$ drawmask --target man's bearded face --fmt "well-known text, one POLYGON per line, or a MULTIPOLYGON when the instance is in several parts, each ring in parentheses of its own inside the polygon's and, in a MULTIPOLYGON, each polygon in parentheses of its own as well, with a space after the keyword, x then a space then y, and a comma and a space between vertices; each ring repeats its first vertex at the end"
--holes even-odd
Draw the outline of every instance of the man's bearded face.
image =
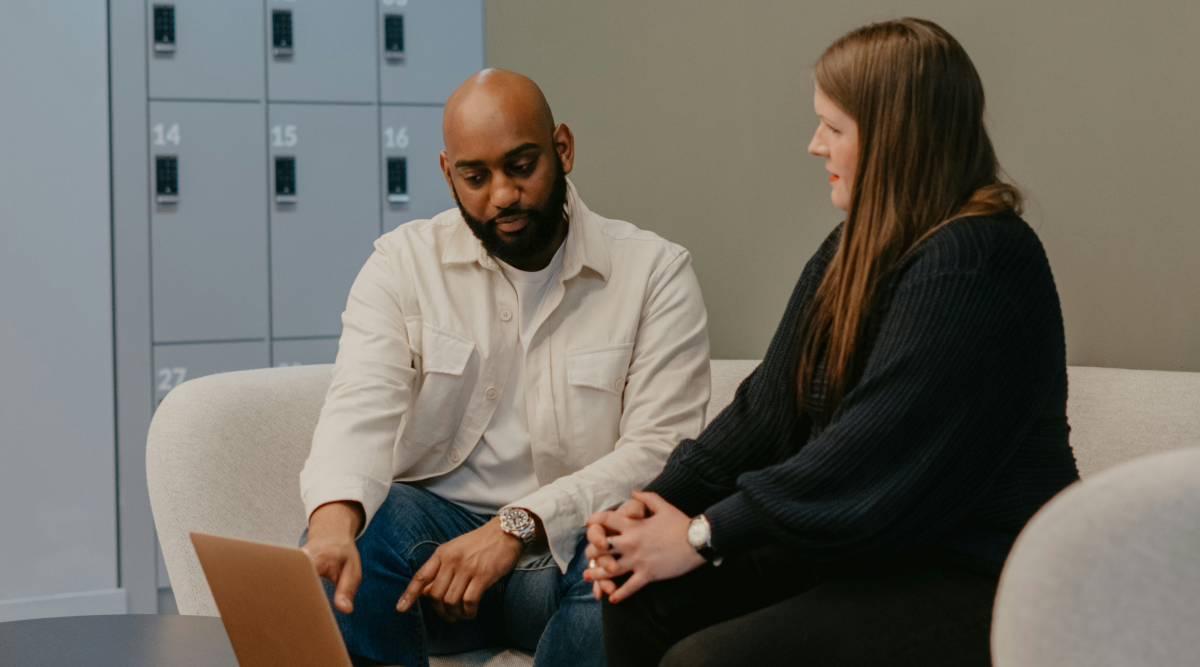
POLYGON ((555 152, 554 156, 556 173, 555 181, 546 203, 541 207, 522 208, 514 206, 501 210, 491 219, 484 221, 470 215, 464 207, 455 188, 453 194, 463 218, 489 254, 509 264, 518 264, 547 250, 554 241, 561 225, 567 224, 565 213, 567 193, 566 179, 561 159, 555 152), (501 233, 497 228, 498 221, 522 215, 527 217, 528 221, 524 227, 512 233, 501 233))

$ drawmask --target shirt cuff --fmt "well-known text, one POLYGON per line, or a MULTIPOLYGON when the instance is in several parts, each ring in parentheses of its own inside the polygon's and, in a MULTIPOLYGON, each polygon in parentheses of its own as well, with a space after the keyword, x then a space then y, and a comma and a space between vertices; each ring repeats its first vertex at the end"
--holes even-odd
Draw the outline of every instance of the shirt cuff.
POLYGON ((565 573, 575 555, 576 546, 579 536, 583 531, 582 520, 575 521, 570 518, 578 514, 570 497, 558 490, 547 487, 543 487, 529 495, 505 506, 523 509, 532 513, 540 520, 545 531, 550 551, 561 572, 565 573))
POLYGON ((710 525, 712 547, 719 556, 727 557, 765 545, 772 541, 768 523, 756 509, 751 506, 744 492, 740 491, 709 507, 704 513, 710 525))
POLYGON ((347 478, 328 479, 313 485, 305 490, 303 496, 306 513, 306 521, 311 518, 312 513, 321 506, 332 502, 343 501, 355 501, 362 505, 364 513, 364 523, 356 535, 356 539, 362 535, 385 498, 390 485, 386 485, 380 495, 371 482, 351 476, 347 478))

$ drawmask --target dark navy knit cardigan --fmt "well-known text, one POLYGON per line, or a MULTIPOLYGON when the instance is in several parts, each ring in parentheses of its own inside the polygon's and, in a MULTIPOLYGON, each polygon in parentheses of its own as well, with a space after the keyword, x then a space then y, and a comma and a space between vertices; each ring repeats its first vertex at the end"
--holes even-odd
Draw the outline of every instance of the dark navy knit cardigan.
POLYGON ((804 269, 761 366, 740 385, 733 402, 696 439, 681 442, 659 477, 647 487, 690 515, 704 513, 711 523, 713 548, 722 556, 773 543, 783 543, 817 562, 874 561, 908 554, 924 548, 943 549, 985 562, 1002 564, 1017 534, 1038 508, 1079 476, 1068 442, 1065 342, 1059 300, 1044 249, 1033 231, 1019 216, 1007 215, 958 219, 924 239, 883 281, 868 318, 860 350, 866 354, 860 378, 830 415, 823 414, 818 402, 806 401, 803 412, 795 407, 795 348, 806 310, 835 252, 842 227, 835 229, 804 269))

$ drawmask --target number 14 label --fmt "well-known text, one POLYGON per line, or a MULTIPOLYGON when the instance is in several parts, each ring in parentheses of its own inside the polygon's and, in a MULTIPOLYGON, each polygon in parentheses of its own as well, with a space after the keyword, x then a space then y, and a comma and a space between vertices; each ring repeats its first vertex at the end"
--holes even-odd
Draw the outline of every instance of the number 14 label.
POLYGON ((152 130, 154 146, 163 146, 169 143, 178 147, 181 141, 179 123, 171 124, 170 127, 165 129, 165 124, 161 123, 153 126, 152 130))

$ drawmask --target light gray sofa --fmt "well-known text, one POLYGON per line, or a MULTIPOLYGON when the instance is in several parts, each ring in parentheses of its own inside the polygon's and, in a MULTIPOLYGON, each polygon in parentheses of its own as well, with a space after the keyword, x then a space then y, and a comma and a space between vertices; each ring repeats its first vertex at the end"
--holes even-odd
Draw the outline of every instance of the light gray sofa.
MULTIPOLYGON (((1090 481, 1092 475, 1146 455, 1200 445, 1200 374, 1071 367, 1069 407, 1073 446, 1085 483, 1074 486, 1050 504, 1023 533, 1002 578, 994 625, 993 652, 999 667, 1035 667, 1102 663, 1073 661, 1071 650, 1053 650, 1076 641, 1054 633, 1082 633, 1091 656, 1107 637, 1089 622, 1069 623, 1064 618, 1116 617, 1118 610, 1097 609, 1095 603, 1109 598, 1086 597, 1077 587, 1098 586, 1095 577, 1117 577, 1116 583, 1127 586, 1148 578, 1169 589, 1170 577, 1187 572, 1191 591, 1200 587, 1200 452, 1183 452, 1178 459, 1155 458, 1157 468, 1115 469, 1090 481), (1151 489, 1163 497, 1158 504, 1138 504, 1168 514, 1170 502, 1198 510, 1156 523, 1156 542, 1116 541, 1099 527, 1127 514, 1092 511, 1145 497, 1151 489), (1114 554, 1086 576, 1057 587, 1051 584, 1067 580, 1064 572, 1079 572, 1061 557, 1082 551, 1114 554), (1162 554, 1179 550, 1170 528, 1189 538, 1195 558, 1189 568, 1162 554), (1155 471, 1170 470, 1171 484, 1157 485, 1155 471), (1074 551, 1058 548, 1060 537, 1070 533, 1074 551), (1112 492, 1118 500, 1097 504, 1094 497, 1108 498, 1112 492)), ((294 546, 306 523, 297 483, 330 378, 330 366, 306 366, 220 374, 189 381, 173 390, 156 411, 147 442, 147 473, 156 526, 179 609, 182 614, 219 615, 187 534, 195 531, 294 546)), ((708 412, 709 420, 731 401, 738 383, 756 367, 758 361, 713 361, 713 393, 708 412)), ((531 665, 529 655, 512 649, 480 651, 435 659, 433 665, 531 665)), ((1139 597, 1140 607, 1121 606, 1120 614, 1177 610, 1175 598, 1161 610, 1139 597)), ((1153 644, 1156 622, 1148 618, 1138 629, 1153 644)), ((1188 659, 1200 654, 1200 639, 1179 645, 1193 650, 1188 659)), ((1200 595, 1191 596, 1192 609, 1200 611, 1200 595)), ((1122 664, 1178 664, 1133 660, 1122 664)))

